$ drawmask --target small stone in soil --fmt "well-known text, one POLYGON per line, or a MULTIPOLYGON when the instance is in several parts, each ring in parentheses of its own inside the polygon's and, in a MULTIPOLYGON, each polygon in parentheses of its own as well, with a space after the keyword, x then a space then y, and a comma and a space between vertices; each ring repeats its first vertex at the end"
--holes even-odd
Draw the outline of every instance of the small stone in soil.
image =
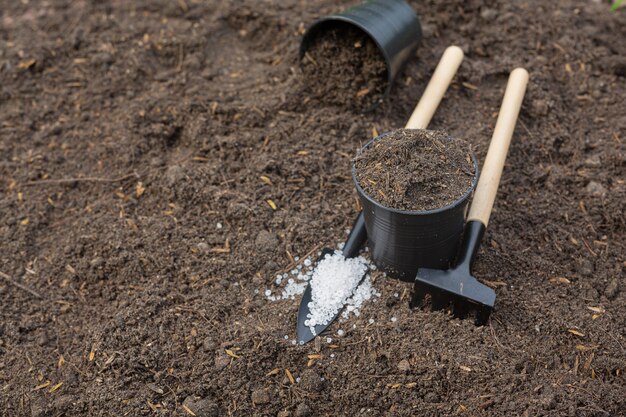
POLYGON ((165 178, 167 185, 171 187, 177 184, 186 178, 186 172, 184 168, 179 165, 173 165, 167 169, 165 174, 165 178))
POLYGON ((437 394, 433 392, 429 392, 424 396, 424 400, 427 402, 431 403, 438 402, 439 400, 439 398, 437 394))
POLYGON ((219 410, 217 405, 207 398, 202 398, 190 396, 187 396, 183 402, 183 405, 193 412, 197 417, 217 417, 219 414, 219 410))
POLYGON ((319 392, 323 389, 324 385, 322 380, 321 380, 320 376, 315 370, 311 369, 307 369, 302 372, 301 378, 300 387, 306 391, 313 392, 319 392))
POLYGON ((592 196, 599 197, 604 196, 607 192, 606 188, 601 184, 595 181, 590 181, 585 190, 588 194, 592 196))
POLYGON ((405 372, 410 370, 410 363, 405 359, 399 362, 397 366, 400 371, 405 372))
POLYGON ((604 293, 607 298, 611 300, 615 298, 619 291, 619 284, 617 278, 613 278, 606 288, 605 289, 604 293))
POLYGON ((223 369, 230 364, 231 360, 231 358, 227 355, 219 353, 215 358, 214 363, 215 368, 219 371, 223 369))
POLYGON ((203 340, 202 345, 202 346, 205 352, 206 350, 207 352, 212 350, 215 349, 215 342, 210 338, 208 337, 203 340))
POLYGON ((297 407, 295 413, 295 417, 309 417, 309 416, 313 415, 313 413, 310 407, 305 403, 300 403, 297 407))
POLYGON ((268 404, 270 401, 270 397, 269 393, 267 389, 258 389, 253 392, 251 396, 252 402, 255 404, 268 404))
POLYGON ((265 230, 261 230, 257 235, 255 242, 255 246, 260 252, 264 253, 268 253, 274 251, 279 242, 277 236, 265 230))

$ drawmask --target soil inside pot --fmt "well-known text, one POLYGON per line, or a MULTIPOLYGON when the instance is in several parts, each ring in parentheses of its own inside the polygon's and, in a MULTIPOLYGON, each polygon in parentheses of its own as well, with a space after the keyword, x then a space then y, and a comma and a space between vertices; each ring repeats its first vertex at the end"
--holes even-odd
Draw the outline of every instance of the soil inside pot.
POLYGON ((323 31, 316 36, 302 60, 302 66, 305 84, 305 93, 312 99, 326 104, 337 105, 359 111, 366 111, 382 99, 387 86, 387 68, 382 54, 373 40, 362 30, 346 24, 323 31))
POLYGON ((447 206, 462 197, 471 186, 475 175, 475 170, 472 158, 471 146, 463 140, 455 139, 440 131, 400 129, 389 133, 360 152, 355 159, 356 174, 358 182, 366 193, 374 199, 385 206, 397 209, 415 211, 431 210, 447 206))

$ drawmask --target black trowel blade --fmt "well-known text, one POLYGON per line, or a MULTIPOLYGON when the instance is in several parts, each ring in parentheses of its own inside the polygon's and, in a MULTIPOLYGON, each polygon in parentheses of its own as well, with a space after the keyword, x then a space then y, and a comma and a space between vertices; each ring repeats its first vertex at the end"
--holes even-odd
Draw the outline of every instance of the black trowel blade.
POLYGON ((312 329, 304 324, 307 319, 307 315, 309 312, 308 304, 311 300, 311 287, 308 285, 303 295, 302 301, 300 305, 298 315, 297 338, 299 343, 304 344, 309 342, 322 333, 330 324, 326 325, 319 325, 314 327, 315 331, 315 335, 311 330, 312 329))
MULTIPOLYGON (((339 315, 343 309, 339 309, 334 317, 325 325, 319 325, 314 327, 315 335, 305 323, 308 318, 309 311, 309 304, 312 298, 312 292, 310 284, 306 288, 300 303, 297 320, 297 339, 300 344, 307 343, 326 330, 339 315)), ((347 258, 352 258, 358 255, 360 249, 367 239, 367 235, 363 213, 361 212, 357 217, 343 248, 343 256, 347 258)), ((316 264, 320 261, 327 255, 332 255, 335 251, 329 248, 324 248, 316 264)), ((365 273, 359 282, 359 286, 366 275, 365 273)))

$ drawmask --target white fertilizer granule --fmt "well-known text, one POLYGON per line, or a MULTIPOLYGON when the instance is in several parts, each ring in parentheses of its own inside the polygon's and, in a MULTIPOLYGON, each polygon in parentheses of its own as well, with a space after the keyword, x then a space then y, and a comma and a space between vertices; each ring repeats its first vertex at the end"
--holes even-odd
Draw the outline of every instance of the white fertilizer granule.
MULTIPOLYGON (((307 270, 299 266, 286 273, 276 276, 274 282, 278 286, 282 284, 285 286, 274 291, 267 289, 263 293, 269 301, 276 301, 295 298, 303 293, 309 284, 311 288, 311 301, 308 306, 310 311, 305 322, 315 336, 315 326, 328 324, 345 305, 341 318, 346 319, 352 314, 358 317, 363 303, 375 296, 380 297, 380 293, 372 286, 369 276, 363 277, 372 267, 365 258, 359 257, 346 259, 340 250, 336 250, 333 254, 329 254, 314 266, 310 258, 304 259, 303 263, 307 270)), ((342 329, 340 335, 345 334, 342 329)))
POLYGON ((343 315, 346 319, 351 312, 358 316, 360 307, 364 301, 370 299, 376 292, 371 285, 370 278, 366 277, 360 286, 359 283, 368 270, 368 264, 365 258, 359 257, 346 259, 340 251, 335 251, 332 255, 328 255, 317 264, 310 281, 311 289, 311 301, 308 306, 310 311, 305 322, 315 336, 315 325, 327 325, 344 305, 348 305, 343 315))

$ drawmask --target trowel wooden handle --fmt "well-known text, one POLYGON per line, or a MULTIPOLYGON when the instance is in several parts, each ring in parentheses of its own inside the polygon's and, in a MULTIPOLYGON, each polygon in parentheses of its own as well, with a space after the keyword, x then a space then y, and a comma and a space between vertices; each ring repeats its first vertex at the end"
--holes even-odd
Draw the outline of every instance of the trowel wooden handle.
POLYGON ((474 195, 468 218, 468 221, 477 220, 487 226, 494 202, 508 150, 524 96, 528 81, 528 72, 522 68, 517 68, 511 72, 508 82, 491 141, 474 195))
POLYGON ((446 49, 429 82, 420 100, 405 127, 408 129, 425 129, 429 123, 459 67, 464 57, 463 51, 457 46, 451 46, 446 49))

